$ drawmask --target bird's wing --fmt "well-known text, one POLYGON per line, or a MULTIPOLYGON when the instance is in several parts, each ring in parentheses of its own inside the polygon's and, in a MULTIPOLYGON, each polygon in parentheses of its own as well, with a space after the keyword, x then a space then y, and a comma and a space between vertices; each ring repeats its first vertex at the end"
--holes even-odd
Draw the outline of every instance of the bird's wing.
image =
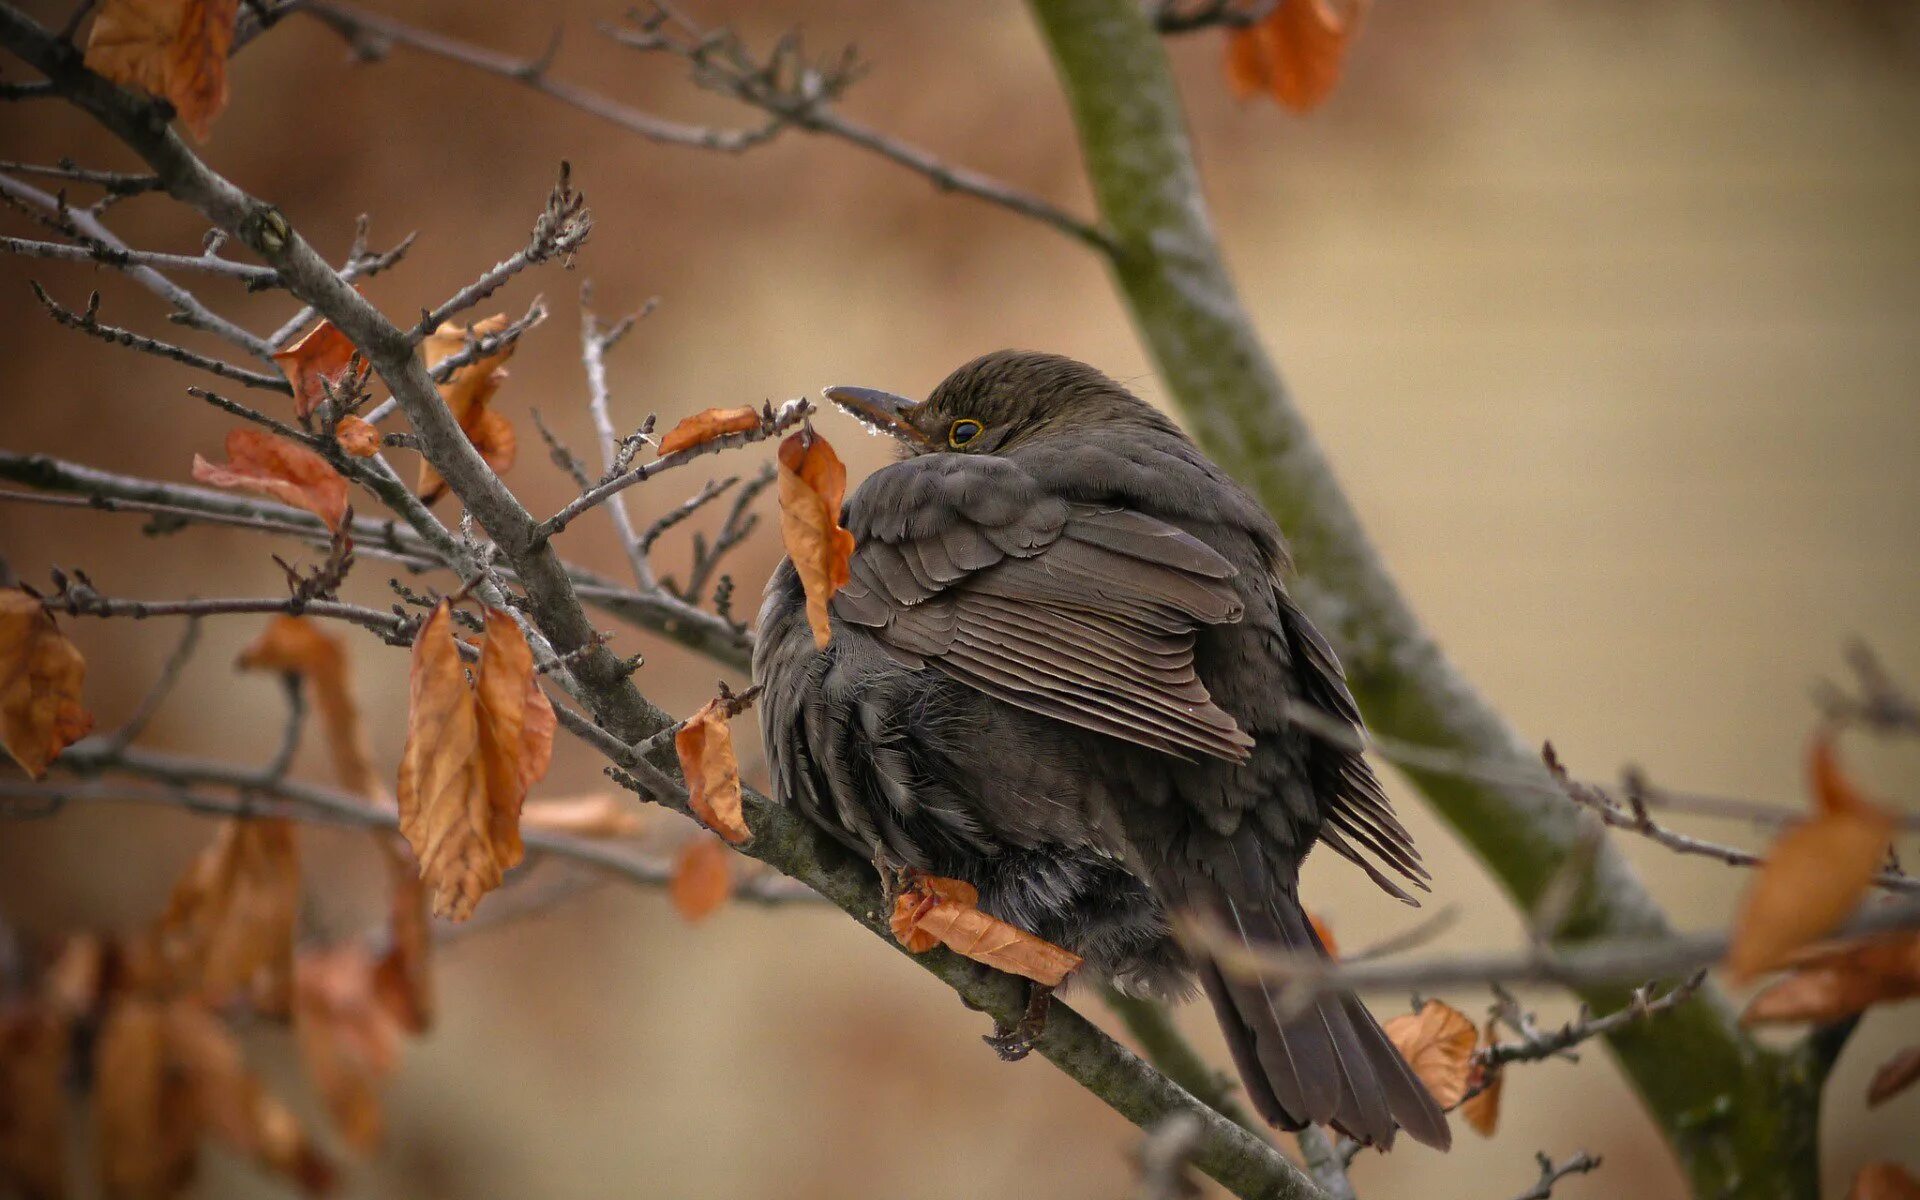
POLYGON ((912 664, 928 663, 996 699, 1078 726, 1182 757, 1201 755, 1243 762, 1254 743, 1214 702, 1193 669, 1194 630, 1203 625, 1238 621, 1243 611, 1230 562, 1189 534, 1131 509, 1066 502, 1043 492, 1015 463, 988 457, 933 455, 900 463, 875 474, 849 503, 846 520, 857 541, 848 581, 831 603, 834 617, 868 629, 894 656, 912 664))

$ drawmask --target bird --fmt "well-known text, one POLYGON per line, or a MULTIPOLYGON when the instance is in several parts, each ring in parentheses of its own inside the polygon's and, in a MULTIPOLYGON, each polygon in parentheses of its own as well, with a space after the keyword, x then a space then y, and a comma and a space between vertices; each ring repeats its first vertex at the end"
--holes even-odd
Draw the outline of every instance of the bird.
POLYGON ((828 604, 830 641, 818 647, 806 618, 803 585, 790 558, 774 570, 758 617, 754 667, 774 795, 886 873, 919 871, 972 883, 983 911, 1081 956, 1087 972, 1129 995, 1171 1000, 1206 993, 1254 1109, 1280 1129, 1325 1124, 1363 1144, 1389 1148, 1398 1130, 1441 1150, 1451 1141, 1444 1113, 1374 1018, 1351 992, 1325 991, 1303 1005, 1175 937, 1174 915, 1185 914, 1258 949, 1327 954, 1299 898, 1300 865, 1318 843, 1357 865, 1390 894, 1412 904, 1430 877, 1359 748, 1360 714, 1335 653, 1292 600, 1283 534, 1259 502, 1200 450, 1170 418, 1093 367, 1056 354, 1006 349, 961 365, 920 402, 865 386, 825 388, 825 397, 898 445, 898 460, 871 473, 845 501, 840 522, 855 540, 846 579, 828 604), (1357 735, 1322 737, 1292 717, 1304 709, 1357 735))

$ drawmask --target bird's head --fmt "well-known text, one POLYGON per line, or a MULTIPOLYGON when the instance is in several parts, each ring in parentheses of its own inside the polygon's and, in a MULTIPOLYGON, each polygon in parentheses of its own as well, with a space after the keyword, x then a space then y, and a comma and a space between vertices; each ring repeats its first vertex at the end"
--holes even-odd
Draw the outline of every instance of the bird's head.
POLYGON ((1163 415, 1094 368, 1060 355, 1006 349, 976 359, 948 375, 925 400, 917 402, 888 392, 863 387, 837 386, 824 389, 823 395, 865 424, 898 440, 905 455, 937 453, 999 454, 1043 439, 1085 435, 1097 427, 1128 425, 1171 433, 1176 427, 1163 415))

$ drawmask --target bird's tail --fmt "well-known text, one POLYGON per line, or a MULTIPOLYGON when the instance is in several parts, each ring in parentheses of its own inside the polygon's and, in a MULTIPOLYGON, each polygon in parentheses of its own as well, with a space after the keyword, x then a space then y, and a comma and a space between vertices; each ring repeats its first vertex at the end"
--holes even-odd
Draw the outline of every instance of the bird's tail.
MULTIPOLYGON (((1399 1127, 1419 1142, 1444 1150, 1451 1144, 1450 1131, 1442 1111, 1367 1009, 1349 992, 1323 993, 1296 1012, 1291 1012, 1278 984, 1230 976, 1215 962, 1201 962, 1199 972, 1252 1103, 1265 1119, 1285 1129, 1298 1129, 1309 1123, 1328 1125, 1364 1144, 1389 1147, 1399 1127)), ((1284 894, 1254 911, 1220 896, 1216 916, 1250 946, 1327 953, 1294 895, 1284 894)))

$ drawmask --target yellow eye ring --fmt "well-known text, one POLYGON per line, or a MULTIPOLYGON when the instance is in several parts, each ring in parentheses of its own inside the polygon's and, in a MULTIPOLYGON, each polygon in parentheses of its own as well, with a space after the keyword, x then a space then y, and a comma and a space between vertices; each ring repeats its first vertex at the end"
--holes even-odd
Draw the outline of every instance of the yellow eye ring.
POLYGON ((970 442, 984 430, 980 422, 970 419, 961 419, 953 422, 949 429, 948 442, 951 447, 959 448, 970 442))

